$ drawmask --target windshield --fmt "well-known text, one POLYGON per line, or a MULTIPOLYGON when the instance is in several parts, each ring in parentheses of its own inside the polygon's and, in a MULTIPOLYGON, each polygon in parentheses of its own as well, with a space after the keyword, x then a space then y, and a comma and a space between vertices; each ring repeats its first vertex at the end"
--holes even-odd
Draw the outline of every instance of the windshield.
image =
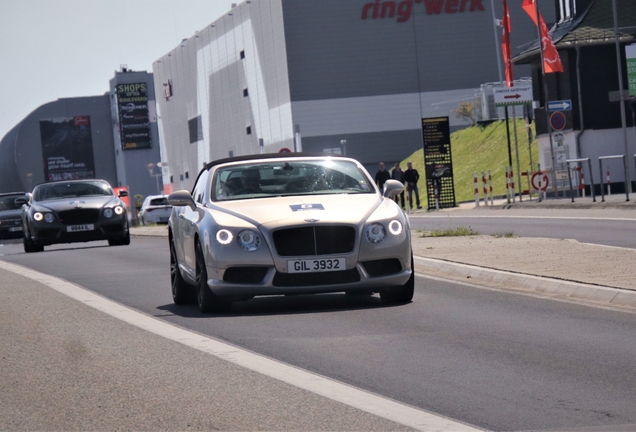
POLYGON ((218 201, 279 196, 330 194, 348 194, 375 193, 372 183, 365 173, 354 162, 328 159, 293 161, 267 161, 227 166, 217 170, 213 184, 213 200, 218 201))
POLYGON ((33 201, 43 201, 59 199, 95 196, 111 196, 115 194, 112 189, 106 182, 92 181, 86 181, 82 182, 63 182, 39 185, 34 189, 33 196, 33 201))
POLYGON ((22 204, 16 204, 15 201, 16 198, 24 197, 24 193, 20 195, 6 196, 0 197, 0 211, 12 210, 16 210, 21 208, 22 204))

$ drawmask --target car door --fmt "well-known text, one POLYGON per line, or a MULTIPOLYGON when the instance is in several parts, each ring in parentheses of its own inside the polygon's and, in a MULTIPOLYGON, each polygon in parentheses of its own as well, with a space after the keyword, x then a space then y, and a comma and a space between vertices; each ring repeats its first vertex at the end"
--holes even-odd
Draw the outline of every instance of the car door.
POLYGON ((199 176, 192 192, 193 199, 197 208, 193 210, 188 206, 184 206, 182 211, 179 213, 178 218, 179 229, 181 233, 184 256, 182 262, 190 276, 194 279, 196 272, 196 254, 195 243, 196 233, 199 231, 198 224, 202 218, 204 210, 204 206, 209 175, 209 171, 204 171, 199 176))

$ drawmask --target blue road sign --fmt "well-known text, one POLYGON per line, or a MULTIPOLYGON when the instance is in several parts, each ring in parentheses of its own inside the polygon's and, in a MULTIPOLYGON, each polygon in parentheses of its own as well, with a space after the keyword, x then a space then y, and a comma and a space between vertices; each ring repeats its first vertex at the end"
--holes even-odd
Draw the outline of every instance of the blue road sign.
POLYGON ((558 101, 549 101, 548 104, 548 108, 549 112, 560 111, 567 111, 572 109, 572 104, 571 100, 562 100, 558 101))

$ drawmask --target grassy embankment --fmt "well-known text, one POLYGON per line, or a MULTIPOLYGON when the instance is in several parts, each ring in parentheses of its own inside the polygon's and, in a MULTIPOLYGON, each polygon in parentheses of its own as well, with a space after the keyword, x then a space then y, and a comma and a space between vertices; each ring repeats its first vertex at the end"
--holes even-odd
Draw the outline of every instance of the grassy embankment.
MULTIPOLYGON (((456 203, 474 200, 473 173, 477 172, 479 177, 480 197, 483 197, 481 181, 481 172, 491 170, 493 189, 493 195, 498 196, 505 195, 505 167, 508 163, 508 150, 505 121, 497 121, 485 126, 475 126, 460 130, 451 134, 451 147, 456 203)), ((419 188, 421 201, 423 208, 427 209, 426 189, 423 150, 419 149, 401 162, 401 168, 406 169, 406 162, 411 161, 420 174, 419 188)), ((524 120, 517 119, 517 139, 519 151, 519 159, 521 171, 527 171, 530 167, 530 160, 528 146, 528 140, 524 120)), ((515 183, 516 190, 519 190, 517 178, 515 144, 513 122, 511 118, 509 124, 515 183)), ((535 139, 531 145, 533 163, 538 163, 538 149, 535 139)), ((522 189, 527 189, 527 178, 522 176, 522 189)), ((532 123, 534 137, 534 122, 533 125, 532 123)))

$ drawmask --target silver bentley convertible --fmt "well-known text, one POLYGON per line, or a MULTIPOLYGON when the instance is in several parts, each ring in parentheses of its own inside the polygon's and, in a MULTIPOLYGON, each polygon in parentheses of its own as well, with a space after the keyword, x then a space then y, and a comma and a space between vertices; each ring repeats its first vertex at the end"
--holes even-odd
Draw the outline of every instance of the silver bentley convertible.
POLYGON ((378 293, 384 302, 410 302, 415 291, 409 219, 392 197, 403 191, 403 184, 394 180, 387 180, 383 192, 378 190, 370 175, 358 161, 345 157, 296 153, 284 153, 235 157, 211 162, 202 169, 191 192, 184 190, 172 192, 167 199, 173 208, 169 223, 169 238, 172 294, 175 305, 185 304, 194 292, 201 312, 229 311, 233 301, 246 300, 256 296, 329 293, 366 294, 378 293))

